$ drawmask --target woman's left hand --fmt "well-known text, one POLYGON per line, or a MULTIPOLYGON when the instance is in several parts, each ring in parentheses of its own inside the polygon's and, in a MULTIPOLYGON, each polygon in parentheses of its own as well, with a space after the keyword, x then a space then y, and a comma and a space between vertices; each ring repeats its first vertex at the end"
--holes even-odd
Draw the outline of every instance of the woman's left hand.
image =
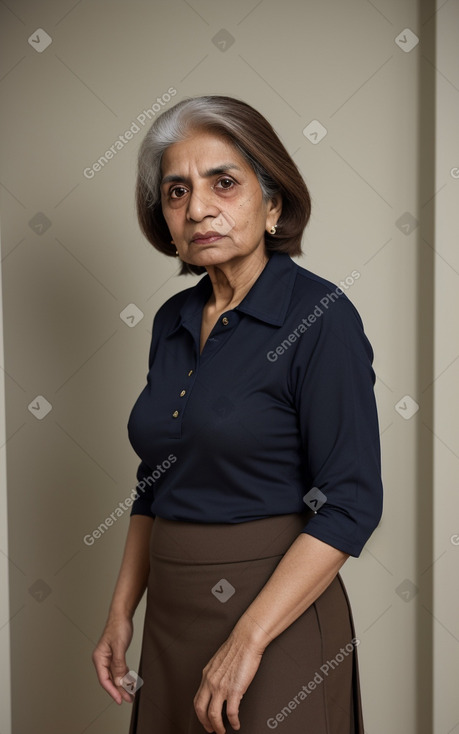
POLYGON ((236 730, 240 729, 239 712, 240 702, 258 670, 264 650, 262 645, 247 641, 247 637, 238 633, 235 629, 204 668, 201 683, 194 700, 194 707, 199 720, 207 732, 216 732, 216 734, 225 734, 225 728, 222 717, 223 704, 226 700, 226 713, 232 728, 236 730))

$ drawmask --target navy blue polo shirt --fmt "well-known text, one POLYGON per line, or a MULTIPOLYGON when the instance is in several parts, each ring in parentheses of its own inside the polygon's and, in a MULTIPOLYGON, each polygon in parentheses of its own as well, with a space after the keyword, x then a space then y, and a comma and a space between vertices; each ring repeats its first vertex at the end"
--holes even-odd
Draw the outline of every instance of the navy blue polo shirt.
POLYGON ((311 509, 315 511, 303 532, 356 557, 379 522, 382 509, 382 491, 378 419, 374 393, 373 352, 357 311, 342 289, 296 264, 287 254, 274 253, 242 302, 219 317, 200 355, 199 351, 202 311, 213 290, 207 273, 193 286, 169 298, 154 316, 146 385, 131 410, 127 427, 130 442, 141 460, 137 472, 137 495, 130 513, 188 522, 237 523, 311 509))

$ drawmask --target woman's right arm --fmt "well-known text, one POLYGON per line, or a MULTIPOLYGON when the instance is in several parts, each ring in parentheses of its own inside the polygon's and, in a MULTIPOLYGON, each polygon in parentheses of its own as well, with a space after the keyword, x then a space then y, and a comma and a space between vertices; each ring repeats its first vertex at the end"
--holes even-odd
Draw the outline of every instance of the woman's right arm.
POLYGON ((100 684, 119 705, 124 700, 131 703, 133 698, 126 690, 117 684, 119 678, 123 677, 129 670, 124 656, 132 638, 133 630, 132 619, 136 608, 147 586, 149 570, 149 544, 154 518, 144 515, 131 515, 122 562, 109 610, 107 621, 101 637, 92 655, 92 659, 95 666, 100 684))

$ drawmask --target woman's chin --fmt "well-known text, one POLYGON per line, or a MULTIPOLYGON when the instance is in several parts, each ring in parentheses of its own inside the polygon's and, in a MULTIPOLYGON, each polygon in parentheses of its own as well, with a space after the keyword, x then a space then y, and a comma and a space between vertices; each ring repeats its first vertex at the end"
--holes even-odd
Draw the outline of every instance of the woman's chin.
POLYGON ((217 266, 222 265, 229 262, 236 257, 236 253, 232 253, 219 251, 215 248, 207 248, 207 249, 197 253, 193 253, 193 256, 186 259, 186 262, 191 265, 202 267, 217 266))

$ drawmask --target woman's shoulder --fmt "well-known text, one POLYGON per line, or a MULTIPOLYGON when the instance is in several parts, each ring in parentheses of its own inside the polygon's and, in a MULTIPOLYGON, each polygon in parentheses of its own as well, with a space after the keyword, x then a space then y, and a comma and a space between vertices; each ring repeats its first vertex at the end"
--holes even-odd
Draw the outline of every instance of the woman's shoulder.
POLYGON ((352 288, 359 279, 361 274, 356 268, 338 282, 333 282, 318 274, 295 263, 297 276, 295 280, 292 296, 297 305, 317 314, 334 313, 336 318, 346 318, 346 314, 351 315, 361 321, 360 315, 352 301, 352 288), (340 304, 334 309, 329 308, 335 304, 340 304))

